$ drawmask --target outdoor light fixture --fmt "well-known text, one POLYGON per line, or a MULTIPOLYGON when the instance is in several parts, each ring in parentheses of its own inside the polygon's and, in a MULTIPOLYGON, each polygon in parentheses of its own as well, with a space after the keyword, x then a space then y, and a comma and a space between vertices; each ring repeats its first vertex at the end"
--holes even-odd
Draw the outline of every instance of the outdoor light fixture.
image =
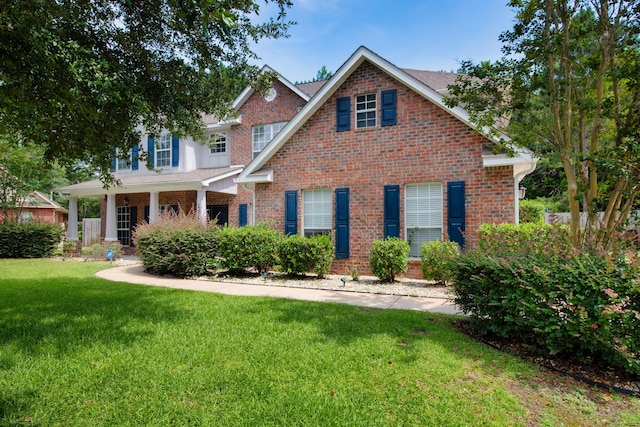
POLYGON ((523 186, 519 186, 518 193, 518 197, 520 200, 524 199, 526 192, 526 188, 523 186))
POLYGON ((126 207, 130 205, 129 204, 130 201, 128 197, 129 196, 125 196, 124 202, 124 206, 126 207))

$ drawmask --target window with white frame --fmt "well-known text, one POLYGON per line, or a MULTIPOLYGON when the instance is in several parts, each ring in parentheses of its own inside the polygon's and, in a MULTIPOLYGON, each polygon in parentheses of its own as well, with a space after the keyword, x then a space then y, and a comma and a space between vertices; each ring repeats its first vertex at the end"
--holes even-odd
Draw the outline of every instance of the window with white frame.
POLYGON ((370 94, 356 95, 356 129, 371 127, 376 127, 376 93, 370 94))
POLYGON ((127 154, 119 152, 117 160, 117 170, 119 171, 130 170, 131 168, 131 152, 130 150, 127 154))
POLYGON ((117 206, 117 215, 116 219, 117 229, 117 236, 118 240, 122 246, 130 246, 130 233, 131 235, 130 226, 130 210, 128 206, 117 206))
POLYGON ((262 125, 253 126, 252 137, 253 157, 257 156, 264 148, 280 131, 288 122, 281 122, 277 123, 262 125))
POLYGON ((219 154, 227 152, 227 143, 228 135, 225 131, 225 133, 219 133, 211 135, 210 146, 210 154, 219 154))
POLYGON ((312 190, 302 190, 303 208, 303 232, 304 236, 312 236, 318 234, 330 233, 332 226, 332 193, 330 189, 312 189, 312 190))
POLYGON ((442 202, 442 183, 425 183, 421 184, 410 184, 405 186, 405 235, 410 244, 410 257, 419 257, 422 244, 434 240, 440 240, 442 236, 443 207, 442 202))
POLYGON ((172 138, 172 134, 166 133, 157 138, 156 142, 155 153, 155 167, 164 167, 171 166, 172 162, 171 158, 172 138))

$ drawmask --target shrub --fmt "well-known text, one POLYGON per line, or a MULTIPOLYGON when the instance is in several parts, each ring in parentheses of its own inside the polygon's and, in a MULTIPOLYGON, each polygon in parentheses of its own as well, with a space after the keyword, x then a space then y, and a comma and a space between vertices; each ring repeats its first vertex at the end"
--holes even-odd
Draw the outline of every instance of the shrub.
POLYGON ((38 258, 51 256, 57 248, 62 240, 63 234, 63 230, 59 225, 37 222, 30 222, 20 223, 12 222, 10 223, 0 224, 0 258, 38 258))
POLYGON ((408 268, 408 257, 410 249, 409 243, 401 239, 394 237, 383 239, 376 239, 373 241, 372 248, 370 255, 370 266, 373 273, 381 280, 385 282, 393 282, 398 274, 406 272, 408 268))
POLYGON ((189 277, 207 275, 216 269, 217 265, 215 257, 218 247, 219 231, 217 227, 210 226, 199 219, 192 211, 190 214, 164 215, 151 224, 139 224, 134 233, 134 241, 137 247, 138 254, 146 271, 157 275, 172 275, 178 277, 189 277))
POLYGON ((300 274, 313 271, 317 274, 319 278, 324 277, 329 270, 333 259, 334 246, 329 235, 324 234, 321 234, 310 237, 304 237, 300 235, 294 235, 288 236, 281 241, 278 247, 278 259, 281 269, 288 274, 300 274))
POLYGON ((560 253, 570 252, 572 248, 569 237, 568 229, 564 225, 535 224, 531 223, 523 224, 505 223, 501 224, 482 224, 479 229, 478 248, 494 256, 521 254, 529 254, 544 253, 552 249, 560 253))
POLYGON ((454 278, 455 303, 466 313, 481 333, 495 333, 505 337, 527 341, 534 348, 543 349, 550 353, 561 353, 583 358, 597 357, 612 365, 640 375, 640 287, 638 263, 634 260, 615 259, 588 253, 564 253, 549 248, 549 251, 525 254, 514 253, 509 256, 495 256, 483 250, 469 251, 456 261, 454 278))
POLYGON ((433 280, 439 283, 443 283, 452 279, 453 275, 452 263, 460 254, 460 250, 459 246, 456 242, 435 240, 423 244, 421 248, 421 264, 423 277, 428 280, 433 280))
POLYGON ((520 200, 519 203, 519 218, 521 224, 528 223, 540 224, 544 224, 545 210, 545 205, 543 202, 536 200, 520 200))
POLYGON ((278 245, 282 237, 282 233, 270 228, 268 224, 263 223, 252 226, 246 226, 238 228, 228 227, 223 228, 220 234, 219 248, 221 259, 221 265, 233 273, 238 273, 250 268, 254 269, 258 272, 267 272, 276 262, 276 257, 278 245))

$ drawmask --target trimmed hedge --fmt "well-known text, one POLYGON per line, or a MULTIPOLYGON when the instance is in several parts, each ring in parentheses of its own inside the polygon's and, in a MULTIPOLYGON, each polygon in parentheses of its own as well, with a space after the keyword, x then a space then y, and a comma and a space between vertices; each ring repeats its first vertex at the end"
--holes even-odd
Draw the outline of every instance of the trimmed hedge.
POLYGON ((519 218, 521 224, 527 223, 542 224, 544 223, 545 211, 545 205, 543 202, 535 200, 519 200, 519 218))
POLYGON ((370 267, 374 275, 384 282, 391 282, 395 281, 396 276, 408 270, 408 258, 410 250, 409 243, 399 238, 393 237, 384 239, 376 239, 373 241, 372 248, 370 255, 370 267))
POLYGON ((278 247, 278 259, 280 268, 285 272, 289 274, 302 274, 307 272, 314 271, 320 279, 325 276, 330 269, 333 258, 334 246, 329 235, 323 234, 310 237, 304 237, 300 235, 292 235, 287 237, 282 240, 278 247))
POLYGON ((59 225, 37 222, 31 222, 17 223, 13 222, 9 223, 0 224, 0 258, 35 258, 48 257, 52 255, 62 240, 63 234, 63 230, 59 225))
POLYGON ((134 233, 134 240, 140 258, 146 271, 153 274, 180 277, 188 277, 208 275, 217 268, 216 254, 220 232, 218 228, 209 226, 190 213, 171 216, 164 215, 152 224, 139 224, 134 233))
POLYGON ((505 337, 528 342, 531 346, 554 354, 561 353, 583 358, 595 357, 631 373, 640 374, 640 266, 636 258, 616 258, 584 252, 566 250, 554 240, 548 241, 546 246, 539 245, 534 251, 527 237, 521 240, 522 247, 512 247, 510 252, 501 247, 494 241, 485 249, 469 250, 455 262, 454 302, 470 317, 476 329, 483 333, 494 333, 505 337))
POLYGON ((246 226, 238 228, 226 227, 221 230, 219 238, 219 250, 221 258, 221 266, 226 269, 234 273, 244 272, 244 270, 252 268, 259 272, 266 272, 277 262, 276 255, 278 246, 283 237, 281 232, 272 229, 265 223, 252 226, 246 226))
POLYGON ((436 281, 437 283, 442 284, 453 279, 454 274, 453 269, 453 263, 456 258, 460 256, 460 247, 456 242, 435 240, 425 243, 421 247, 421 266, 424 279, 436 281))

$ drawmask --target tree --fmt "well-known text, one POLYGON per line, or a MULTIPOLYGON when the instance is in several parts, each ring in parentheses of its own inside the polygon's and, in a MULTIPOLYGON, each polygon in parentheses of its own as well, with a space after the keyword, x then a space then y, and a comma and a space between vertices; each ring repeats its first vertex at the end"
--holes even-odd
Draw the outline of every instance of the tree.
POLYGON ((332 71, 328 71, 326 67, 327 66, 322 66, 322 67, 317 73, 316 77, 314 81, 320 81, 327 80, 332 77, 333 73, 332 71))
POLYGON ((28 2, 0 0, 0 135, 13 135, 21 146, 43 146, 46 159, 72 165, 82 160, 96 167, 102 179, 109 183, 110 158, 118 151, 126 152, 139 143, 142 129, 159 134, 163 129, 195 136, 202 135, 201 113, 223 117, 230 112, 230 102, 248 80, 259 90, 267 90, 271 79, 248 61, 256 56, 248 45, 263 38, 282 38, 292 23, 285 20, 289 0, 265 0, 264 4, 273 3, 278 7, 278 16, 263 23, 255 23, 260 9, 258 3, 250 0, 195 0, 184 2, 165 0, 33 0, 28 2))
POLYGON ((640 0, 511 0, 509 4, 516 12, 516 21, 513 29, 502 34, 504 58, 492 64, 484 63, 480 66, 467 62, 462 65, 466 74, 451 91, 449 105, 464 104, 476 124, 498 135, 506 118, 510 118, 508 132, 513 138, 513 143, 530 147, 540 154, 551 153, 560 160, 566 177, 573 244, 579 246, 588 243, 608 250, 613 246, 615 233, 624 227, 640 191, 640 41, 640 0), (582 234, 579 227, 580 209, 588 214, 587 226, 582 234), (604 208, 604 217, 600 220, 598 214, 600 206, 604 208))
POLYGON ((4 222, 16 221, 20 216, 23 208, 28 197, 34 190, 38 190, 46 194, 56 187, 66 183, 63 169, 56 165, 45 165, 43 154, 42 150, 35 150, 30 147, 24 147, 10 143, 5 139, 0 138, 0 208, 4 222))

